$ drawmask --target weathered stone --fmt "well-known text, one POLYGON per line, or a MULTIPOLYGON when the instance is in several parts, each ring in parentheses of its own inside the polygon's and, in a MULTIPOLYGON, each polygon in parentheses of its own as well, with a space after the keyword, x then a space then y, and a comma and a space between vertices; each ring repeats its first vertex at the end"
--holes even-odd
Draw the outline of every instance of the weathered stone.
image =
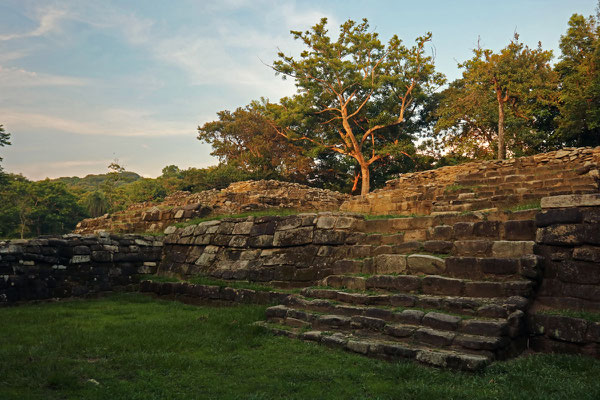
POLYGON ((428 252, 434 253, 441 254, 449 253, 453 247, 453 243, 449 241, 433 240, 429 240, 431 241, 426 241, 423 245, 424 250, 428 252))
POLYGON ((233 236, 234 235, 249 235, 251 232, 254 225, 255 224, 251 221, 244 221, 246 222, 242 222, 236 223, 232 231, 233 236))
POLYGON ((273 245, 274 236, 272 235, 260 235, 258 236, 250 237, 247 243, 250 247, 259 248, 267 248, 273 245))
POLYGON ((487 320, 471 319, 467 319, 462 322, 460 331, 464 333, 473 335, 494 336, 501 336, 507 333, 507 323, 499 321, 487 320))
POLYGON ((377 275, 366 278, 366 288, 376 288, 394 290, 399 290, 403 292, 408 292, 420 290, 421 284, 419 277, 404 275, 398 276, 384 275, 377 275))
POLYGON ((451 345, 453 340, 456 335, 455 333, 451 332, 440 331, 432 329, 426 328, 420 328, 415 332, 414 336, 415 340, 420 342, 430 344, 439 347, 443 347, 451 345))
POLYGON ((369 344, 370 343, 361 341, 349 340, 346 345, 346 348, 351 351, 362 354, 367 354, 369 349, 369 344))
POLYGON ((573 257, 575 260, 586 261, 597 263, 600 263, 600 247, 594 246, 584 246, 580 247, 576 247, 573 251, 573 257))
POLYGON ((449 330, 456 330, 461 321, 461 317, 435 312, 429 312, 423 317, 422 322, 423 325, 436 329, 449 330))
POLYGON ((395 254, 382 254, 375 257, 374 261, 376 270, 376 272, 380 274, 393 273, 402 273, 406 272, 407 263, 405 255, 395 254))
POLYGON ((468 349, 479 350, 495 350, 503 346, 506 342, 502 338, 496 337, 475 336, 467 335, 459 335, 454 339, 454 343, 468 349))
POLYGON ((386 321, 382 320, 382 319, 365 316, 353 316, 351 319, 353 325, 360 327, 364 327, 369 329, 378 331, 382 331, 386 324, 386 321))
POLYGON ((337 217, 325 215, 317 216, 317 220, 316 225, 317 229, 333 229, 336 223, 337 219, 337 217))
POLYGON ((384 329, 385 334, 390 336, 402 338, 408 337, 412 336, 417 328, 409 326, 401 325, 386 325, 384 329))
POLYGON ((580 195, 573 194, 569 195, 564 195, 549 197, 545 197, 541 199, 541 207, 545 209, 546 208, 581 207, 584 206, 600 206, 600 194, 584 194, 580 195))
POLYGON ((313 227, 305 227, 303 228, 292 228, 285 230, 280 231, 276 231, 273 240, 273 246, 278 247, 295 246, 307 244, 312 242, 313 236, 313 227))
POLYGON ((575 224, 565 224, 561 225, 557 225, 541 228, 537 230, 536 238, 536 242, 553 245, 579 245, 585 243, 586 232, 583 225, 575 224))
POLYGON ((535 221, 537 227, 545 227, 550 225, 565 224, 577 223, 581 222, 582 218, 582 214, 578 208, 559 208, 553 209, 544 210, 536 214, 535 221))
POLYGON ((425 276, 422 281, 422 287, 423 293, 428 294, 441 294, 451 296, 459 296, 463 291, 463 287, 464 285, 462 280, 458 279, 442 277, 443 276, 425 276))
POLYGON ((495 257, 507 257, 516 258, 520 257, 524 255, 528 255, 533 254, 534 241, 494 241, 492 247, 492 255, 495 257))
POLYGON ((456 255, 467 255, 472 257, 475 256, 486 256, 490 252, 491 242, 488 240, 462 240, 454 242, 454 249, 456 255))
POLYGON ((414 274, 422 273, 425 274, 439 274, 445 272, 445 264, 444 260, 438 257, 427 255, 414 254, 407 257, 407 267, 410 272, 414 274))

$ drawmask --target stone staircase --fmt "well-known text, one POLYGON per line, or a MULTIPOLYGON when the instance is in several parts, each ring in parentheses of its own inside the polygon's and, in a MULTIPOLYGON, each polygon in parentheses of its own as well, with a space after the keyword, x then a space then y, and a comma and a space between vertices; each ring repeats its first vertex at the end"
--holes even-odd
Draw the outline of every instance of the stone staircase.
POLYGON ((281 304, 267 309, 265 326, 278 334, 314 341, 370 356, 387 359, 413 359, 429 365, 466 370, 479 370, 495 360, 502 360, 519 354, 526 346, 525 313, 537 286, 539 258, 533 254, 535 231, 532 212, 513 213, 498 220, 487 220, 484 215, 456 216, 454 220, 447 218, 440 224, 441 218, 423 217, 367 221, 355 245, 348 247, 346 258, 336 261, 332 267, 333 273, 320 281, 317 286, 305 288, 298 294, 290 296, 281 304))

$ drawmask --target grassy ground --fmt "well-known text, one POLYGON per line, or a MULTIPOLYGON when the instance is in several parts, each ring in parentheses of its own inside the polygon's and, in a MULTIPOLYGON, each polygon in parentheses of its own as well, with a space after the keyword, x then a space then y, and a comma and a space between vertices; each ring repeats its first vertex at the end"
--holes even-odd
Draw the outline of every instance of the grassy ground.
POLYGON ((137 294, 121 294, 95 300, 77 300, 0 309, 0 399, 279 399, 283 398, 312 399, 600 399, 600 361, 572 356, 539 355, 495 364, 481 375, 438 370, 409 363, 387 363, 317 345, 274 336, 249 324, 264 317, 264 306, 241 306, 225 308, 189 306, 175 302, 160 301, 137 294))

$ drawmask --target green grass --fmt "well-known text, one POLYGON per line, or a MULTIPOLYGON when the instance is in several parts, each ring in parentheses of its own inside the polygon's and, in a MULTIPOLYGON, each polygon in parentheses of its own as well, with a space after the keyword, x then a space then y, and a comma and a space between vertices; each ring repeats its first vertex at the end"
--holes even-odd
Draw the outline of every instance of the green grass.
POLYGON ((536 312, 539 314, 543 314, 552 315, 563 316, 582 319, 592 322, 600 322, 600 312, 580 311, 571 310, 565 309, 557 309, 553 310, 541 310, 536 312))
POLYGON ((275 208, 277 209, 272 209, 248 212, 245 213, 235 214, 217 215, 199 218, 195 218, 188 221, 174 224, 176 227, 180 228, 185 227, 191 225, 195 225, 206 221, 221 220, 227 218, 246 218, 251 216, 255 217, 270 216, 290 216, 299 214, 304 212, 292 209, 282 208, 275 208))
POLYGON ((472 191, 482 186, 480 185, 468 186, 457 184, 453 184, 446 186, 443 190, 448 193, 453 193, 462 190, 467 189, 472 191))
POLYGON ((407 362, 392 363, 376 360, 310 343, 274 336, 251 323, 263 319, 265 307, 250 305, 223 308, 190 306, 175 302, 157 300, 137 294, 122 294, 100 299, 67 301, 5 308, 0 309, 0 399, 25 399, 333 399, 600 399, 600 361, 576 356, 539 355, 494 364, 483 373, 473 374, 434 369, 407 362))
POLYGON ((537 200, 532 202, 527 203, 519 204, 506 208, 505 211, 509 211, 514 212, 518 211, 531 210, 540 210, 541 208, 541 200, 537 200))

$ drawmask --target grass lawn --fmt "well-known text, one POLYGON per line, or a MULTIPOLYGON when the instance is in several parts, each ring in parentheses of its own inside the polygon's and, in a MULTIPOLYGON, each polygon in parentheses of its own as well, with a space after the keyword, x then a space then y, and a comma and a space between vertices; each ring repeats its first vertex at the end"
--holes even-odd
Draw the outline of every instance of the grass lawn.
POLYGON ((201 307, 154 299, 138 294, 117 294, 101 299, 68 301, 4 308, 0 310, 0 399, 239 399, 334 399, 600 399, 600 361, 574 356, 538 355, 495 364, 480 375, 439 370, 405 362, 391 363, 375 360, 314 344, 273 336, 250 323, 263 319, 265 306, 242 305, 234 307, 201 307))

